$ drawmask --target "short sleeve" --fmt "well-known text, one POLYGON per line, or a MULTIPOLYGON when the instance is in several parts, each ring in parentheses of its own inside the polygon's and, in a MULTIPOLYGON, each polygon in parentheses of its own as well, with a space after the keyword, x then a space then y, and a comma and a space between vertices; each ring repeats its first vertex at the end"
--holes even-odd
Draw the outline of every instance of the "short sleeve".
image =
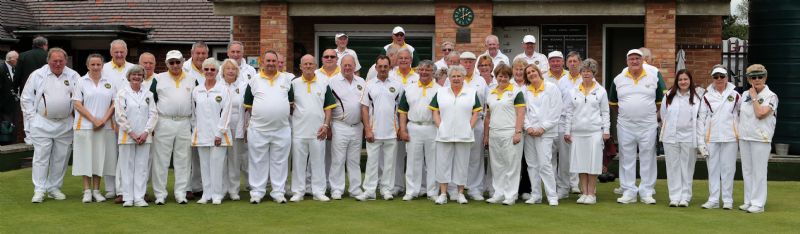
POLYGON ((525 105, 525 101, 524 96, 522 92, 518 92, 515 98, 514 99, 514 106, 519 107, 524 107, 525 105))
POLYGON ((658 82, 656 91, 655 95, 656 99, 655 97, 656 104, 660 104, 663 98, 666 88, 665 82, 664 81, 662 77, 660 71, 658 74, 658 82))
POLYGON ((151 93, 153 93, 153 96, 154 102, 158 103, 158 99, 157 84, 158 80, 154 78, 153 77, 152 82, 150 88, 151 93))
POLYGON ((330 87, 331 86, 326 86, 326 90, 324 100, 324 110, 327 110, 335 108, 337 105, 336 100, 334 96, 330 87))
POLYGON ((407 103, 406 93, 403 93, 399 102, 398 108, 398 112, 401 113, 406 113, 408 112, 410 108, 408 102, 407 103))
POLYGON ((477 92, 475 95, 475 100, 472 111, 474 112, 478 112, 482 110, 482 105, 479 98, 477 92))
POLYGON ((293 103, 294 101, 294 92, 293 83, 290 82, 289 84, 288 99, 289 103, 293 103))
POLYGON ((438 111, 439 109, 438 98, 438 94, 439 93, 435 94, 430 103, 428 108, 432 110, 438 111))
POLYGON ((609 89, 608 95, 609 105, 617 105, 618 103, 618 101, 616 84, 612 79, 611 85, 609 89))
POLYGON ((248 85, 244 94, 244 98, 243 103, 246 109, 247 108, 251 108, 253 104, 254 98, 254 97, 252 93, 251 87, 252 86, 248 85))
POLYGON ((372 100, 370 94, 370 85, 366 85, 363 93, 362 94, 360 103, 365 106, 369 106, 372 104, 372 100))

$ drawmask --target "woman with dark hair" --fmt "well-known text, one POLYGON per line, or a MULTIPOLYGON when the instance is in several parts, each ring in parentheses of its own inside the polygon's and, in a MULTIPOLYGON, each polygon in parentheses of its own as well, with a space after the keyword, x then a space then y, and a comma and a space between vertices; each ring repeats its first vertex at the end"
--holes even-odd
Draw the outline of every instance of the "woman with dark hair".
POLYGON ((705 144, 702 139, 704 121, 698 121, 698 115, 701 105, 701 100, 694 89, 694 81, 690 72, 684 69, 678 71, 674 82, 667 94, 665 103, 661 104, 660 111, 661 125, 660 140, 664 145, 668 187, 670 203, 669 207, 687 207, 692 197, 692 183, 697 151, 705 152, 705 144))
POLYGON ((550 82, 546 82, 541 72, 536 65, 530 64, 525 69, 525 76, 529 83, 528 87, 524 91, 526 110, 524 125, 526 134, 524 142, 524 156, 526 160, 527 169, 532 187, 531 197, 524 202, 528 204, 537 204, 542 202, 541 186, 543 182, 549 205, 558 206, 558 199, 553 168, 551 162, 554 138, 558 136, 558 128, 562 107, 561 93, 557 86, 550 82))

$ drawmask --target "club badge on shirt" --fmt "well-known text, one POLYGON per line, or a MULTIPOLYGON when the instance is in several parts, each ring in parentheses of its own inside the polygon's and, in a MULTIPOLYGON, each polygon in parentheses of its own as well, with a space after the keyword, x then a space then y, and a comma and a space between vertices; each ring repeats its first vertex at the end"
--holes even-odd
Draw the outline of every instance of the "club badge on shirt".
POLYGON ((357 84, 357 89, 360 91, 364 90, 363 89, 363 87, 359 84, 358 86, 357 84))
POLYGON ((727 99, 729 102, 733 102, 734 101, 734 97, 731 95, 730 94, 727 98, 727 99))
POLYGON ((758 98, 758 103, 761 104, 763 104, 764 100, 765 99, 761 98, 759 100, 758 98))
POLYGON ((145 102, 148 104, 150 104, 150 99, 148 96, 146 99, 145 97, 145 102))
POLYGON ((540 63, 539 61, 534 61, 534 64, 538 66, 540 63))
POLYGON ((390 87, 389 90, 392 94, 393 93, 397 90, 393 87, 390 87))
POLYGON ((65 86, 69 86, 69 80, 64 80, 64 82, 65 86))
POLYGON ((235 93, 239 94, 240 93, 240 89, 238 88, 236 88, 235 91, 235 93))
POLYGON ((222 97, 220 96, 216 96, 215 98, 216 102, 220 103, 222 101, 222 97))
MULTIPOLYGON (((251 74, 247 74, 247 79, 250 80, 251 78, 251 74)), ((237 90, 238 90, 238 89, 237 88, 237 90)))
POLYGON ((104 87, 107 89, 111 89, 111 87, 112 87, 110 83, 105 83, 104 87))

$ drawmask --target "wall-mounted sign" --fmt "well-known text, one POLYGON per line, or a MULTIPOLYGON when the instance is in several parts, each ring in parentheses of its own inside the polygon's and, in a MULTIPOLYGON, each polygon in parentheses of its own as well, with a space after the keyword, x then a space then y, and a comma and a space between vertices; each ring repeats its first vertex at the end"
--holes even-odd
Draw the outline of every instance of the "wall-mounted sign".
POLYGON ((581 54, 582 58, 587 58, 588 38, 588 34, 587 25, 542 25, 541 35, 541 53, 546 55, 550 52, 557 50, 562 52, 566 56, 571 51, 576 51, 581 54))

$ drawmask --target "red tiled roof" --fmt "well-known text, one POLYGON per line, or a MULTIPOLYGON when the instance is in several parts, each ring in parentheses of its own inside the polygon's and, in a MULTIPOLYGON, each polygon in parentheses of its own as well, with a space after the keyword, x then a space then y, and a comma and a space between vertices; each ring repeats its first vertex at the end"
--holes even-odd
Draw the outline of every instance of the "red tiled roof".
POLYGON ((24 4, 35 19, 36 26, 83 26, 122 25, 136 28, 153 30, 149 33, 149 41, 228 41, 230 32, 230 21, 229 17, 213 15, 213 4, 205 0, 160 0, 156 1, 138 0, 58 1, 41 1, 25 0, 24 4))
POLYGON ((0 12, 2 12, 0 15, 0 39, 14 39, 10 33, 12 29, 11 27, 32 25, 35 23, 32 15, 25 5, 25 3, 20 1, 0 0, 0 12))

